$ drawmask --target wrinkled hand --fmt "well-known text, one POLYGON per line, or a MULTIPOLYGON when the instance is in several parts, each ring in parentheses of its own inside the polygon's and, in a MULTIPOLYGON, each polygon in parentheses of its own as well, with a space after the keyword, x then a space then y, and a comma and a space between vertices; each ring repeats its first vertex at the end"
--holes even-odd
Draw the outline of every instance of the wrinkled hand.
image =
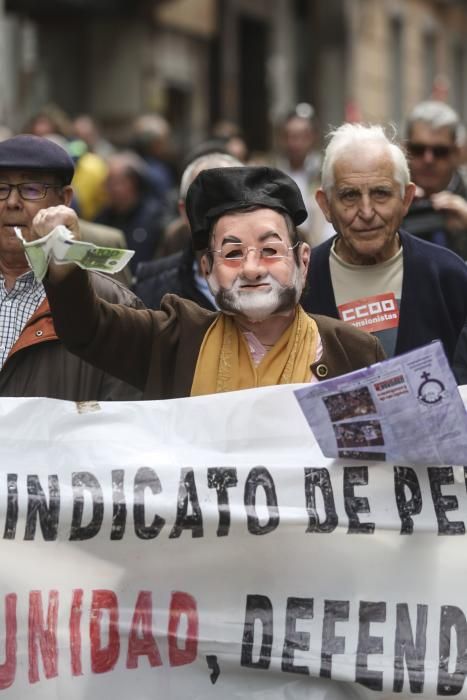
POLYGON ((441 210, 446 214, 448 227, 457 230, 467 228, 467 201, 462 197, 448 191, 442 191, 431 196, 431 200, 433 207, 437 210, 441 210))
MULTIPOLYGON (((59 225, 63 225, 67 227, 76 239, 80 239, 79 221, 76 212, 72 209, 64 205, 59 205, 40 210, 33 219, 32 226, 32 230, 33 238, 41 238, 49 234, 53 229, 59 225)), ((50 260, 48 269, 47 278, 52 282, 59 282, 67 277, 77 267, 73 264, 66 264, 58 265, 50 260)))
POLYGON ((40 210, 33 219, 32 226, 33 238, 40 238, 49 234, 56 226, 61 225, 66 226, 78 241, 80 238, 79 221, 76 212, 72 209, 64 205, 58 205, 40 210))

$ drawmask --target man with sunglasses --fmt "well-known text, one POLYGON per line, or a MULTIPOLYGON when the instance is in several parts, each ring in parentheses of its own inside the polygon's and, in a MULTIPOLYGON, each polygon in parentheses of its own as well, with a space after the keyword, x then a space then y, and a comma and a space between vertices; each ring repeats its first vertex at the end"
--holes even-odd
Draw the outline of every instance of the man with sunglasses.
MULTIPOLYGON (((194 180, 187 193, 186 208, 195 249, 203 252, 201 263, 221 312, 207 311, 190 301, 166 294, 158 311, 135 311, 99 300, 89 285, 86 273, 74 266, 50 265, 46 289, 58 332, 70 349, 85 359, 141 389, 147 399, 176 398, 284 383, 311 382, 345 373, 380 360, 385 356, 377 339, 333 319, 308 316, 299 304, 309 260, 309 245, 299 242, 296 228, 306 217, 306 210, 298 187, 287 175, 273 168, 244 166, 203 170, 194 180)), ((57 224, 64 223, 76 233, 77 222, 64 206, 41 211, 34 220, 34 233, 39 236, 47 235, 57 224)))
POLYGON ((426 101, 417 105, 408 117, 406 129, 406 148, 408 156, 411 178, 416 186, 415 196, 403 224, 409 232, 433 243, 450 248, 466 259, 467 255, 467 189, 459 173, 460 150, 463 128, 455 111, 445 103, 436 101, 426 101))
MULTIPOLYGON (((69 208, 73 194, 71 183, 74 171, 73 161, 64 149, 47 139, 31 135, 19 135, 0 142, 0 396, 41 396, 78 401, 119 399, 130 401, 141 397, 134 388, 95 368, 68 352, 57 337, 43 285, 36 280, 27 263, 22 245, 14 231, 17 226, 26 240, 34 239, 33 218, 42 210, 58 205, 69 208)), ((143 306, 136 296, 119 283, 99 273, 93 273, 90 278, 97 293, 108 300, 138 307, 143 306)))

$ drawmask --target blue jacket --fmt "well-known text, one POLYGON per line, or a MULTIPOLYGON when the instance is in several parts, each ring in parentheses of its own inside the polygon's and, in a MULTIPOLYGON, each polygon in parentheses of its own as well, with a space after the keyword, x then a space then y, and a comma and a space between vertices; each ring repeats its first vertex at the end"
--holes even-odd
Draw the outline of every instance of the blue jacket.
POLYGON ((205 309, 216 310, 211 302, 198 288, 195 282, 193 267, 195 256, 190 244, 183 250, 165 257, 154 260, 139 263, 137 270, 134 291, 137 297, 143 301, 147 308, 159 310, 163 296, 170 293, 195 302, 205 309))
MULTIPOLYGON (((449 362, 452 363, 456 343, 467 316, 467 266, 461 258, 445 248, 427 242, 401 230, 399 233, 403 249, 403 279, 400 309, 400 315, 395 354, 398 355, 438 339, 442 340, 449 362)), ((306 311, 313 313, 339 318, 331 280, 329 258, 334 238, 326 241, 312 250, 307 283, 301 302, 306 311)))

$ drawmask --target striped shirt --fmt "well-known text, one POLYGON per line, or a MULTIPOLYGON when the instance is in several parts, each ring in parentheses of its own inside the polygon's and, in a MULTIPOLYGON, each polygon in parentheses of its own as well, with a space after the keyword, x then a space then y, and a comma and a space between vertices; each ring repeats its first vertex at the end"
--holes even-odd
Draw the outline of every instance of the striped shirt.
POLYGON ((42 283, 37 281, 33 272, 29 271, 17 278, 12 289, 6 290, 4 279, 0 275, 0 366, 2 367, 11 349, 19 337, 28 320, 32 316, 46 296, 42 283))

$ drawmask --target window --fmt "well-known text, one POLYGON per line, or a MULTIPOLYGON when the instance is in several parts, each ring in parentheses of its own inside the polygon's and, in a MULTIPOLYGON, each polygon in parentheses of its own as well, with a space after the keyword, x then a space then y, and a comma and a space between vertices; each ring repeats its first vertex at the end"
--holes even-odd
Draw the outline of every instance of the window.
POLYGON ((467 58, 467 53, 465 47, 460 43, 455 42, 452 51, 452 102, 453 106, 459 114, 463 121, 466 117, 466 89, 465 82, 467 78, 466 64, 467 58))
POLYGON ((423 96, 425 99, 431 97, 436 74, 436 56, 437 40, 434 32, 426 32, 423 37, 423 59, 424 81, 424 91, 423 96))
POLYGON ((401 127, 404 115, 404 110, 403 97, 404 93, 403 70, 403 22, 400 16, 391 18, 390 23, 390 58, 391 62, 390 66, 392 82, 392 118, 396 124, 401 127))

